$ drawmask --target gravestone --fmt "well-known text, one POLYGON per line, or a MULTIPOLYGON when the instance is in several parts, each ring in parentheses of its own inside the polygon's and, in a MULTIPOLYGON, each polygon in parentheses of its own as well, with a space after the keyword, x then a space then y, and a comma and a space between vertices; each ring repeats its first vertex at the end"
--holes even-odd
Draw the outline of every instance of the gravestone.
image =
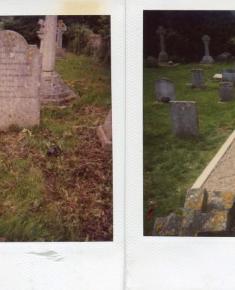
POLYGON ((56 48, 56 56, 59 57, 64 57, 65 55, 65 49, 63 47, 63 34, 67 31, 67 27, 63 21, 64 20, 59 19, 57 23, 56 40, 57 47, 56 48))
POLYGON ((46 16, 45 21, 41 21, 41 33, 38 33, 38 35, 43 42, 41 43, 42 55, 42 73, 40 91, 40 99, 42 104, 55 103, 59 103, 73 99, 78 97, 65 83, 60 76, 55 70, 56 45, 57 20, 57 16, 46 16))
POLYGON ((205 54, 202 59, 201 62, 203 64, 213 64, 214 62, 214 58, 213 60, 212 56, 210 56, 209 48, 210 38, 208 35, 204 35, 202 38, 202 40, 204 44, 205 54))
POLYGON ((173 134, 179 137, 196 136, 198 135, 198 116, 197 112, 196 103, 195 102, 187 101, 172 101, 171 104, 171 118, 172 128, 173 134))
POLYGON ((156 99, 157 101, 166 102, 172 101, 176 99, 175 86, 173 82, 166 78, 162 78, 158 80, 157 80, 155 84, 155 93, 156 99))
POLYGON ((233 83, 231 82, 221 82, 220 84, 219 93, 219 97, 221 101, 230 101, 234 99, 235 98, 235 94, 233 86, 233 83))
POLYGON ((204 74, 202 69, 192 69, 192 88, 205 88, 204 78, 204 74))
POLYGON ((31 127, 40 123, 40 107, 39 92, 41 69, 41 58, 40 53, 37 47, 33 45, 28 45, 24 37, 16 32, 8 30, 0 31, 0 130, 7 130, 12 124, 21 127, 31 127))
POLYGON ((103 125, 98 127, 97 132, 98 137, 101 143, 103 148, 108 151, 111 150, 112 150, 112 110, 110 110, 107 116, 103 125))
POLYGON ((164 63, 168 62, 168 55, 165 48, 165 40, 166 30, 163 28, 165 27, 159 26, 156 32, 159 35, 160 39, 160 52, 158 58, 158 62, 160 63, 164 63))
POLYGON ((222 72, 222 80, 228 82, 226 81, 231 82, 234 84, 235 84, 235 69, 224 69, 222 72))

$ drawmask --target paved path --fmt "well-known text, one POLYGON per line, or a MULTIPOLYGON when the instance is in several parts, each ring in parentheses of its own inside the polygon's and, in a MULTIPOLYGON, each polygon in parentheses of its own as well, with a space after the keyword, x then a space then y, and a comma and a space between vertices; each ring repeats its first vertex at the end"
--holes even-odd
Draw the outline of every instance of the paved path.
POLYGON ((235 142, 234 140, 230 147, 222 158, 217 165, 215 169, 211 174, 205 183, 203 187, 207 189, 207 191, 235 191, 235 142))

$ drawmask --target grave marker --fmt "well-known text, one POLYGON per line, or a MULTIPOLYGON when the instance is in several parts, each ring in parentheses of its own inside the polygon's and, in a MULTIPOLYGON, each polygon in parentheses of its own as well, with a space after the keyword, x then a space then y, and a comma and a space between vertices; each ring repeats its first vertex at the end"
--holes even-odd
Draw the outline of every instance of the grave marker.
POLYGON ((205 54, 202 59, 201 62, 203 64, 212 64, 214 63, 214 59, 210 56, 209 48, 210 38, 208 35, 204 35, 202 38, 202 40, 204 44, 205 54))
POLYGON ((198 116, 197 112, 196 103, 191 101, 172 101, 171 104, 171 118, 172 128, 173 134, 179 137, 185 137, 192 136, 194 137, 198 135, 198 116))
POLYGON ((155 93, 156 99, 157 101, 166 102, 172 101, 176 99, 175 86, 173 82, 166 78, 162 78, 158 80, 157 80, 155 84, 155 93))
POLYGON ((41 69, 41 57, 39 51, 35 45, 28 45, 24 37, 16 32, 8 30, 0 31, 0 112, 0 130, 7 130, 12 124, 21 127, 31 127, 40 123, 40 107, 39 92, 41 69))
POLYGON ((235 95, 234 89, 233 87, 233 83, 231 82, 221 82, 220 85, 219 92, 219 96, 221 101, 230 101, 234 99, 235 95))
POLYGON ((205 88, 204 78, 204 74, 202 69, 192 69, 192 88, 205 88))
POLYGON ((168 55, 165 48, 165 38, 166 30, 163 28, 165 27, 159 26, 156 32, 159 35, 160 39, 160 52, 158 58, 158 62, 161 63, 166 63, 168 60, 168 55))

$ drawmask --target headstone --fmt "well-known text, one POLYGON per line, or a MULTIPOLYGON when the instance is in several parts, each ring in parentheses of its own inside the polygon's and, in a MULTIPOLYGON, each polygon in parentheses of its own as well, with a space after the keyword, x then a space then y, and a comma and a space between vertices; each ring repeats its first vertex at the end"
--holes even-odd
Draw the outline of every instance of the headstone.
POLYGON ((78 97, 64 82, 59 75, 55 70, 56 45, 57 20, 57 16, 46 16, 43 30, 44 36, 43 34, 42 57, 42 74, 40 91, 40 95, 41 103, 45 104, 50 103, 60 103, 78 97))
POLYGON ((204 78, 204 74, 202 69, 192 69, 192 88, 205 88, 204 78))
POLYGON ((95 57, 99 57, 102 53, 102 49, 104 44, 102 35, 100 34, 92 33, 88 36, 87 49, 89 53, 89 54, 95 57))
POLYGON ((224 62, 228 61, 232 59, 232 54, 228 52, 225 52, 217 56, 216 60, 220 62, 224 62))
POLYGON ((0 31, 0 109, 0 130, 7 130, 12 124, 21 127, 31 127, 40 123, 40 109, 39 90, 41 70, 41 58, 40 53, 37 47, 32 45, 28 45, 25 39, 19 34, 13 31, 7 30, 0 31))
POLYGON ((158 66, 158 62, 157 58, 150 56, 149 55, 146 59, 146 66, 149 67, 154 68, 152 67, 157 67, 158 66))
POLYGON ((162 78, 158 80, 157 80, 155 84, 155 91, 156 99, 157 101, 166 102, 172 101, 176 99, 175 86, 173 82, 166 78, 162 78))
POLYGON ((197 112, 196 103, 195 102, 187 101, 172 101, 171 104, 171 118, 172 128, 173 134, 179 137, 196 136, 198 135, 198 116, 197 112))
POLYGON ((97 132, 98 137, 101 143, 103 148, 108 151, 112 150, 112 110, 110 110, 107 116, 103 125, 98 127, 97 132))
POLYGON ((235 69, 224 69, 222 72, 222 80, 225 81, 233 82, 234 85, 235 83, 235 69))
POLYGON ((168 60, 168 55, 165 48, 165 40, 166 30, 163 28, 165 27, 159 26, 156 32, 159 35, 160 39, 160 52, 158 58, 158 62, 161 63, 166 63, 168 60))
POLYGON ((230 101, 234 99, 235 98, 235 94, 234 90, 233 83, 229 82, 221 82, 220 84, 219 93, 219 97, 221 101, 230 101))
POLYGON ((202 59, 201 62, 203 64, 212 64, 214 63, 214 59, 210 56, 209 48, 210 38, 208 35, 204 35, 202 38, 202 40, 204 44, 205 54, 202 59))

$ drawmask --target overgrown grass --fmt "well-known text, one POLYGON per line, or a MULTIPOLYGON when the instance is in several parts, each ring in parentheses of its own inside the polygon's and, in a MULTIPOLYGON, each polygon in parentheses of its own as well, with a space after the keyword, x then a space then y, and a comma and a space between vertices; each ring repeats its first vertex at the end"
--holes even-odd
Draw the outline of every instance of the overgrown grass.
POLYGON ((57 62, 57 70, 68 84, 80 95, 80 99, 59 107, 55 106, 43 108, 41 112, 41 125, 30 130, 19 130, 19 128, 11 128, 10 132, 0 134, 0 239, 8 241, 75 241, 112 240, 112 156, 101 148, 96 135, 96 129, 98 125, 103 123, 109 109, 111 101, 110 82, 110 69, 85 56, 78 56, 69 53, 66 58, 57 62), (57 156, 48 156, 48 148, 58 147, 62 152, 57 156))
POLYGON ((204 70, 207 87, 205 90, 192 89, 186 84, 191 82, 191 69, 199 66, 195 64, 181 65, 171 68, 145 68, 144 71, 144 231, 145 235, 151 235, 154 219, 158 216, 164 216, 172 212, 178 212, 183 205, 186 192, 228 136, 235 129, 235 102, 223 103, 219 103, 218 92, 219 83, 212 78, 215 73, 221 72, 223 68, 232 68, 234 64, 216 64, 212 66, 203 66, 204 70), (170 121, 169 104, 156 103, 154 95, 154 86, 155 80, 161 77, 167 77, 175 83, 176 89, 177 100, 189 100, 196 101, 199 114, 200 134, 198 138, 194 139, 180 139, 172 135, 170 121))

